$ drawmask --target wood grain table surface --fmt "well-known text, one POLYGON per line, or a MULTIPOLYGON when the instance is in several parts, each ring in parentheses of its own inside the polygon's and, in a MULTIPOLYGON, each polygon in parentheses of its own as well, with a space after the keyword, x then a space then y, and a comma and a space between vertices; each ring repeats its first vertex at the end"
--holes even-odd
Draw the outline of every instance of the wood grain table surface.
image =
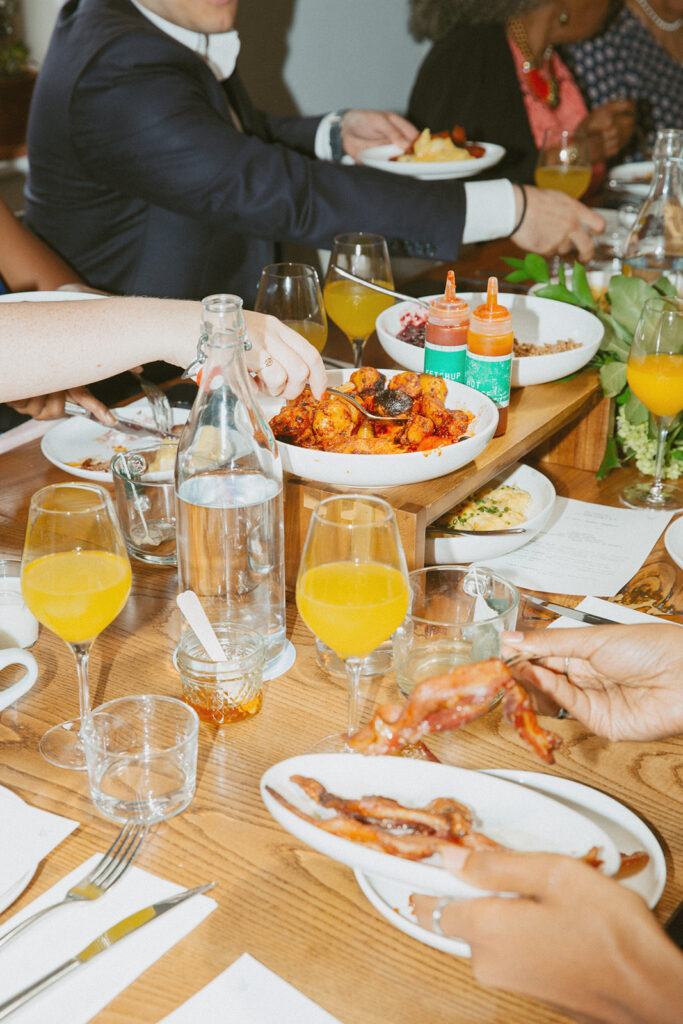
MULTIPOLYGON (((218 908, 94 1018, 100 1024, 151 1024, 157 1022, 247 951, 345 1024, 388 1024, 498 1022, 508 1024, 553 1024, 567 1019, 543 1004, 481 987, 472 977, 469 962, 420 944, 389 925, 367 902, 349 869, 313 851, 284 831, 264 809, 257 788, 262 773, 276 761, 307 751, 317 739, 345 727, 346 686, 317 667, 312 638, 293 605, 289 607, 288 632, 297 649, 296 663, 287 674, 267 684, 262 711, 251 721, 220 727, 201 724, 197 793, 185 813, 159 825, 143 847, 137 865, 185 887, 215 879, 218 908)), ((669 875, 656 915, 663 921, 683 897, 683 740, 614 744, 597 738, 571 719, 552 724, 563 739, 554 767, 542 766, 494 711, 458 734, 441 741, 440 754, 458 766, 548 771, 590 785, 618 799, 642 817, 661 841, 669 875)), ((79 820, 81 826, 42 862, 24 894, 0 916, 2 923, 94 853, 106 849, 118 828, 95 813, 88 796, 86 775, 52 768, 38 753, 38 739, 48 727, 77 713, 75 666, 65 644, 43 627, 34 649, 40 668, 39 682, 28 695, 0 715, 0 783, 38 807, 79 820)), ((178 696, 178 679, 171 660, 177 634, 175 571, 133 563, 132 594, 121 616, 97 639, 91 661, 93 706, 125 694, 152 692, 178 696)), ((37 441, 0 457, 0 554, 20 556, 29 495, 42 485, 67 479, 43 458, 37 441)), ((683 621, 683 581, 659 540, 645 567, 620 598, 626 602, 683 621)), ((636 472, 623 469, 600 484, 589 471, 543 465, 559 494, 616 505, 618 491, 636 472)), ((378 681, 370 697, 395 697, 395 681, 389 676, 378 681)), ((543 614, 522 606, 525 625, 546 623, 543 614)))

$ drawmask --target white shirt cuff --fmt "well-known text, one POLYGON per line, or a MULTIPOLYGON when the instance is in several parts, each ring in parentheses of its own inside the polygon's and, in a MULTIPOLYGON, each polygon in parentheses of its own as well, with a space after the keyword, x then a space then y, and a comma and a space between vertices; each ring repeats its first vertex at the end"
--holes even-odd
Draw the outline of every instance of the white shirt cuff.
POLYGON ((316 131, 314 146, 315 155, 319 159, 328 161, 332 159, 332 153, 330 139, 330 129, 334 118, 338 116, 336 112, 331 112, 324 116, 321 120, 316 131))
POLYGON ((465 182, 466 214, 462 243, 480 242, 508 236, 512 233, 516 222, 516 207, 515 194, 512 183, 507 179, 498 179, 476 182, 465 182))

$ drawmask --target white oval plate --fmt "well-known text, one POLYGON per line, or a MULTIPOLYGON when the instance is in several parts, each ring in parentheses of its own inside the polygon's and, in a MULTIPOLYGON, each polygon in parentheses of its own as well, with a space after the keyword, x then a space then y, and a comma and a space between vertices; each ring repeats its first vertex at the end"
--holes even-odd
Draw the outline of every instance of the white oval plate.
POLYGON ((668 528, 665 535, 665 544, 667 551, 672 559, 679 567, 683 569, 683 516, 676 519, 668 528))
POLYGON ((471 177, 499 163, 506 151, 504 147, 490 143, 475 143, 484 147, 486 151, 483 156, 462 160, 432 162, 422 161, 395 161, 390 158, 405 152, 402 148, 395 145, 386 145, 368 148, 358 158, 365 165, 394 174, 415 177, 424 180, 440 180, 454 178, 466 178, 471 177))
MULTIPOLYGON (((591 359, 599 347, 604 331, 602 324, 596 316, 578 307, 552 300, 518 294, 501 292, 498 300, 511 311, 514 334, 520 342, 534 344, 552 344, 559 339, 571 338, 581 344, 580 348, 558 353, 536 356, 512 357, 511 387, 529 386, 559 379, 577 371, 591 359)), ((406 301, 395 304, 382 312, 376 321, 377 334, 384 351, 399 365, 415 372, 422 372, 424 364, 424 350, 398 338, 397 334, 401 329, 401 316, 408 312, 416 312, 421 308, 413 303, 406 301)), ((485 293, 458 293, 473 309, 485 301, 485 293)))
MULTIPOLYGON (((315 482, 358 487, 381 487, 420 482, 443 476, 463 466, 479 455, 492 438, 498 419, 496 407, 486 396, 461 384, 446 381, 448 390, 446 404, 449 409, 462 408, 474 414, 474 419, 470 425, 471 436, 461 441, 432 451, 376 455, 346 454, 301 448, 279 441, 278 446, 284 471, 315 482)), ((268 420, 285 405, 283 399, 259 395, 258 402, 268 420)), ((328 370, 328 382, 330 386, 337 386, 348 379, 354 370, 328 370)), ((394 370, 381 370, 388 379, 401 371, 394 370)))
POLYGON ((411 887, 411 891, 456 896, 462 898, 481 895, 481 891, 465 884, 439 866, 439 858, 412 862, 330 834, 302 819, 284 807, 267 792, 266 787, 270 786, 298 808, 318 817, 329 815, 309 799, 289 778, 295 774, 316 778, 328 790, 343 797, 356 798, 368 794, 380 794, 411 806, 422 806, 437 797, 450 796, 468 805, 475 813, 478 830, 513 849, 558 852, 580 857, 593 847, 599 848, 605 874, 613 874, 620 864, 617 849, 601 828, 581 815, 544 795, 502 779, 443 764, 391 757, 365 757, 355 754, 309 754, 288 759, 271 767, 261 778, 261 795, 268 810, 286 830, 316 850, 364 874, 377 875, 411 887))
POLYGON ((608 174, 608 187, 614 188, 632 193, 634 195, 643 197, 647 196, 651 186, 651 180, 654 170, 654 163, 650 161, 640 161, 618 165, 609 169, 608 174), (641 181, 637 180, 649 176, 650 181, 641 181))
POLYGON ((556 498, 555 489, 550 480, 537 470, 519 463, 489 481, 486 488, 505 484, 516 486, 530 493, 531 501, 526 521, 519 525, 525 529, 526 533, 495 536, 488 536, 484 533, 475 537, 434 537, 427 534, 425 550, 425 564, 441 564, 466 563, 493 558, 513 551, 529 542, 543 527, 549 518, 556 498))
POLYGON ((0 844, 0 912, 13 903, 29 884, 37 868, 37 862, 27 865, 22 840, 22 829, 27 827, 26 818, 27 806, 21 798, 11 791, 0 785, 0 817, 4 826, 8 840, 0 844), (8 841, 11 836, 15 837, 14 841, 8 841))
MULTIPOLYGON (((632 812, 618 801, 599 791, 571 780, 542 773, 506 770, 488 770, 484 773, 533 789, 551 797, 591 819, 611 838, 619 852, 628 853, 643 850, 651 856, 648 865, 639 873, 622 881, 622 885, 640 894, 651 909, 656 905, 663 891, 666 879, 666 864, 660 845, 651 830, 632 812)), ((409 897, 414 890, 381 877, 369 877, 356 870, 356 878, 362 891, 375 908, 390 924, 426 945, 460 956, 469 957, 470 951, 468 944, 459 939, 441 937, 419 925, 410 908, 409 897)))
MULTIPOLYGON (((80 465, 85 458, 110 459, 119 451, 134 449, 154 442, 154 437, 122 432, 78 416, 73 416, 57 422, 41 439, 41 449, 44 456, 54 465, 72 476, 93 481, 112 482, 111 472, 82 469, 80 465)), ((121 413, 126 417, 150 426, 155 425, 147 398, 143 398, 122 408, 121 413)), ((184 423, 190 413, 187 409, 173 408, 174 425, 184 423)), ((111 410, 116 416, 118 409, 111 410)))

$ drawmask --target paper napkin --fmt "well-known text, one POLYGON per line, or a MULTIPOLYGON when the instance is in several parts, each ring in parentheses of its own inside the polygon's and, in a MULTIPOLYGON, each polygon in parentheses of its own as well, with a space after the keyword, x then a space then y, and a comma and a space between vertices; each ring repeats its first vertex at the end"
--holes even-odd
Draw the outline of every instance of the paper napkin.
POLYGON ((0 844, 0 906, 8 905, 1 899, 20 879, 30 873, 29 878, 41 860, 58 845, 78 826, 79 822, 37 809, 24 802, 16 793, 0 786, 0 816, 2 840, 0 844))
POLYGON ((242 1024, 282 1024, 289 1021, 299 1024, 339 1024, 339 1021, 252 957, 245 953, 197 994, 162 1020, 158 1024, 195 1024, 199 1021, 233 1021, 242 1024))
MULTIPOLYGON (((12 1015, 13 1024, 85 1024, 145 970, 202 921, 217 905, 214 899, 199 895, 170 910, 160 918, 142 927, 36 997, 12 1015)), ((38 921, 4 948, 0 957, 0 1001, 27 986, 77 953, 101 933, 130 914, 164 898, 182 891, 182 887, 134 867, 104 895, 91 902, 68 905, 38 921)), ((82 878, 98 861, 103 854, 96 854, 2 926, 0 934, 43 907, 62 899, 70 887, 82 878)))

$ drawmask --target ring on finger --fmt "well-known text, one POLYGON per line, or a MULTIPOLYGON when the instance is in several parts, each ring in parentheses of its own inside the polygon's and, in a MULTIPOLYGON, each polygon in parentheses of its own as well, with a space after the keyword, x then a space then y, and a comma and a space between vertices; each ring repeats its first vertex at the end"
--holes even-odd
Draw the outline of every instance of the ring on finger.
POLYGON ((436 904, 432 913, 432 929, 434 933, 442 937, 447 938, 441 927, 441 916, 444 909, 452 902, 450 898, 441 898, 436 904))

